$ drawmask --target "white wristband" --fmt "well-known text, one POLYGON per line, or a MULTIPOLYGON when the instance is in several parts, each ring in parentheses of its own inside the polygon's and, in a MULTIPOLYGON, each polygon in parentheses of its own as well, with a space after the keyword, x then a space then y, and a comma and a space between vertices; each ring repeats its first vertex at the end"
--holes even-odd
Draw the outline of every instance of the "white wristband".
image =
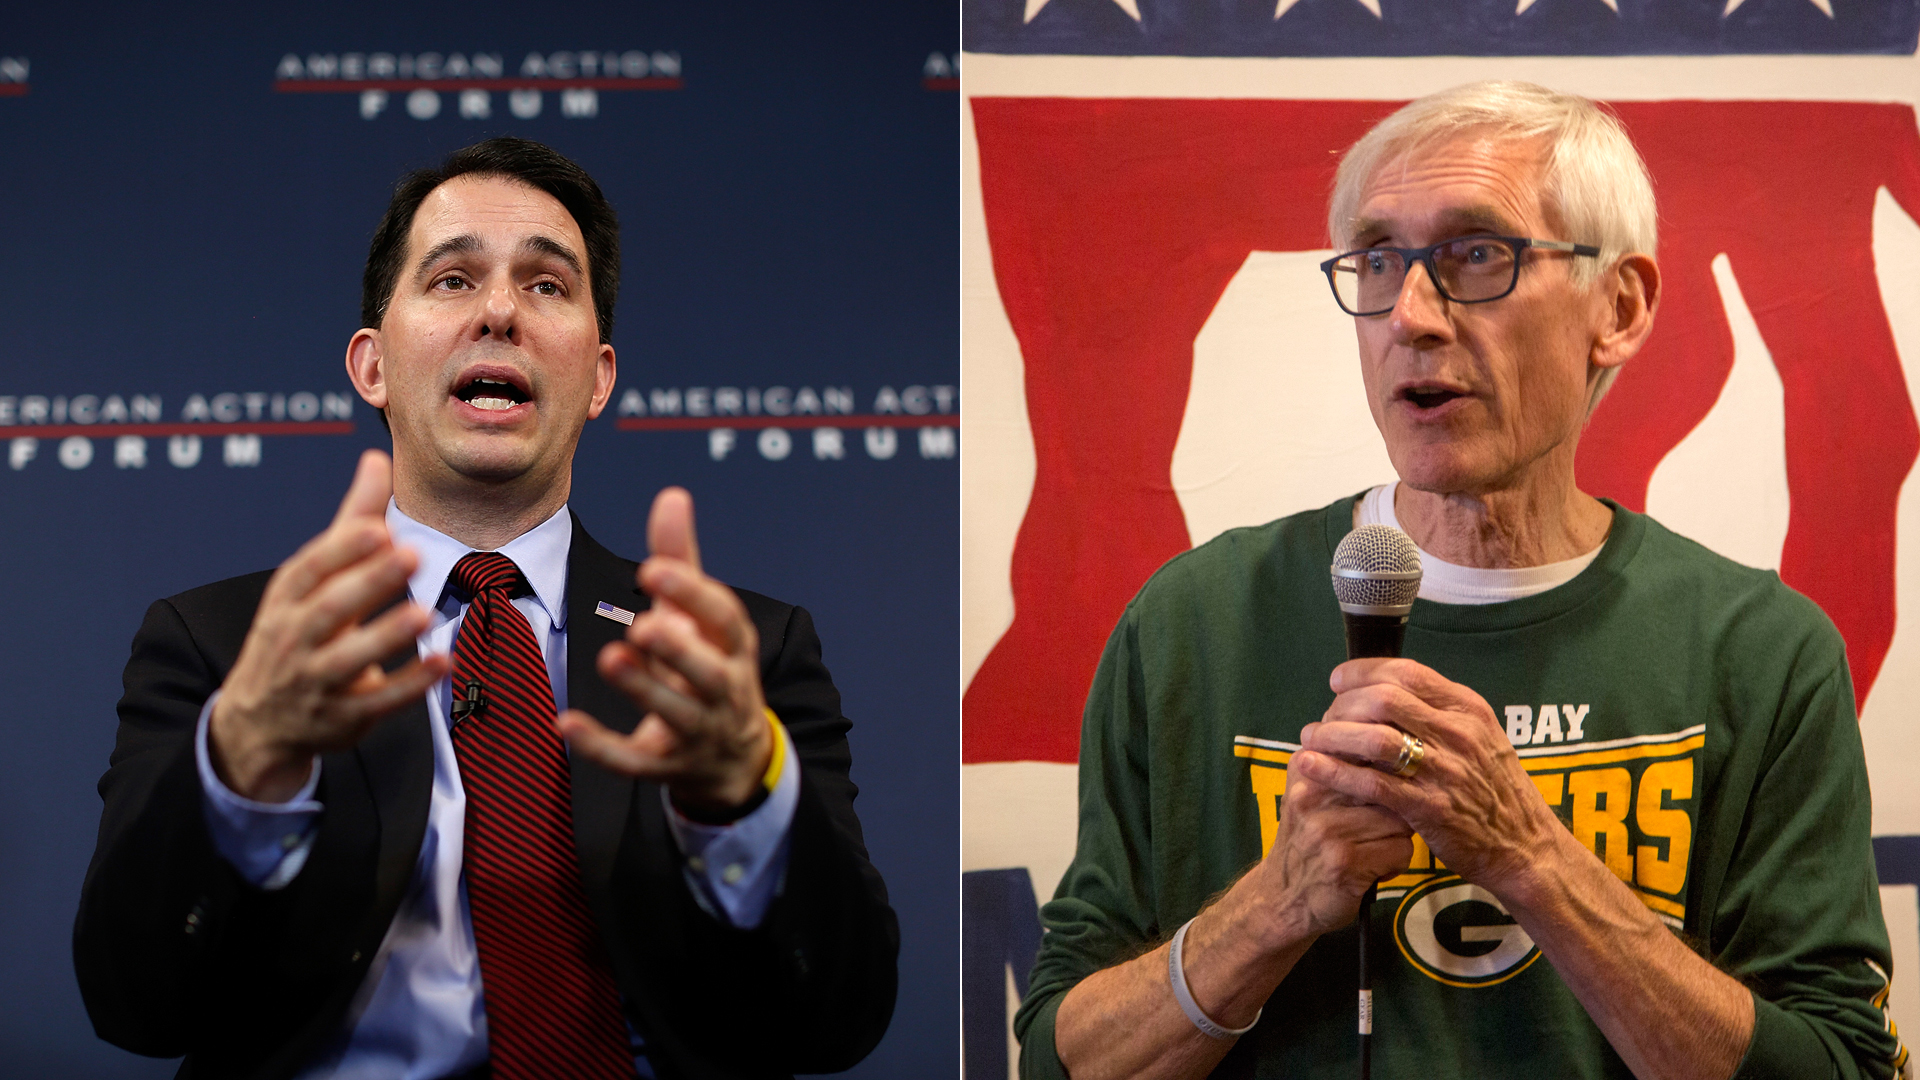
POLYGON ((1257 1011, 1252 1021, 1242 1028, 1232 1029, 1221 1026, 1206 1015, 1192 996, 1185 977, 1182 956, 1184 939, 1192 920, 1190 920, 1176 931, 1171 943, 1169 958, 1169 979, 1175 998, 1185 1015, 1201 1032, 1214 1039, 1226 1039, 1240 1036, 1250 1031, 1259 1021, 1264 1010, 1257 1011))

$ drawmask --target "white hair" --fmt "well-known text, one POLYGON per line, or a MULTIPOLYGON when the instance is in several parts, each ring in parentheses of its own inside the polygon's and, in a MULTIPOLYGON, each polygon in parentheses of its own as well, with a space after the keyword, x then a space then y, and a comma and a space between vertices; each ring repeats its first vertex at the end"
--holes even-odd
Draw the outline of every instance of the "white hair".
MULTIPOLYGON (((1338 168, 1329 210, 1328 233, 1338 251, 1352 246, 1355 218, 1367 186, 1381 168, 1393 162, 1407 163, 1423 145, 1475 132, 1511 140, 1549 140, 1541 196, 1543 208, 1566 230, 1566 236, 1544 237, 1594 245, 1601 250, 1598 259, 1575 259, 1571 268, 1574 284, 1588 288, 1628 253, 1655 254, 1658 214, 1647 168, 1616 116, 1589 99, 1518 81, 1485 81, 1452 88, 1415 100, 1381 121, 1347 151, 1338 168)), ((1589 396, 1589 416, 1621 369, 1616 366, 1602 371, 1589 396)))

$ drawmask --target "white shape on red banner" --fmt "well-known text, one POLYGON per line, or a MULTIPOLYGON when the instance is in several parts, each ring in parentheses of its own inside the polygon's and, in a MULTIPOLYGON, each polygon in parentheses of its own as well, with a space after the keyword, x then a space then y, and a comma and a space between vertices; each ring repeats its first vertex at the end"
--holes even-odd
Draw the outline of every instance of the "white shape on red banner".
POLYGON ((1198 546, 1229 528, 1264 523, 1396 478, 1369 410, 1359 363, 1353 319, 1339 310, 1317 265, 1335 252, 1252 252, 1223 291, 1193 344, 1193 366, 1187 403, 1169 472, 1193 544, 1198 546))
MULTIPOLYGON (((1666 526, 1737 562, 1763 569, 1778 569, 1789 522, 1790 504, 1786 465, 1784 388, 1739 287, 1727 256, 1721 253, 1711 262, 1734 344, 1734 364, 1711 411, 1662 460, 1648 483, 1646 511, 1666 526)), ((1630 361, 1620 378, 1635 377, 1630 361)))

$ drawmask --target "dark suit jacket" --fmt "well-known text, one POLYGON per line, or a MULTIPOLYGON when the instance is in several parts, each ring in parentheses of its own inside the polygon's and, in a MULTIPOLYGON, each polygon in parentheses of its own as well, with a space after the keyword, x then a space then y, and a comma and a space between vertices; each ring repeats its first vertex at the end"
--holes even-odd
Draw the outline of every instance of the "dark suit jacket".
MULTIPOLYGON (((199 712, 236 660, 270 573, 259 573, 198 588, 152 605, 132 645, 115 752, 98 788, 106 804, 75 927, 76 968, 89 1015, 102 1038, 139 1054, 187 1057, 179 1076, 273 1078, 292 1076, 336 1033, 413 876, 427 821, 432 773, 430 720, 424 701, 387 718, 353 749, 325 755, 317 797, 325 806, 307 864, 287 887, 270 893, 248 885, 214 849, 205 824, 192 739, 199 712)), ((575 756, 572 762, 574 830, 582 879, 632 1018, 663 1077, 764 1077, 847 1068, 874 1047, 890 1019, 896 990, 897 922, 854 815, 846 721, 806 611, 739 590, 758 631, 765 698, 790 731, 803 770, 784 888, 759 929, 738 931, 701 912, 685 882, 656 785, 619 776, 575 756)), ((594 657, 624 626, 593 614, 597 601, 644 609, 633 562, 613 555, 586 534, 576 518, 568 569, 568 701, 616 730, 631 731, 641 718, 630 702, 598 678, 594 657)))

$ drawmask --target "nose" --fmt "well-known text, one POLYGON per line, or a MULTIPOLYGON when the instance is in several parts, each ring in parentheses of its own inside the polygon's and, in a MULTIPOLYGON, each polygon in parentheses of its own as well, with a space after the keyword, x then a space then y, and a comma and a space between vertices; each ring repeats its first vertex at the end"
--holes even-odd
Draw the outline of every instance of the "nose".
POLYGON ((513 285, 509 282, 488 289, 484 295, 477 333, 478 337, 494 337, 510 343, 514 343, 517 333, 518 297, 513 285))
POLYGON ((1408 269, 1394 307, 1389 314, 1395 342, 1408 345, 1434 339, 1443 341, 1450 338, 1452 329, 1446 300, 1439 292, 1428 272, 1425 262, 1416 262, 1408 269))

